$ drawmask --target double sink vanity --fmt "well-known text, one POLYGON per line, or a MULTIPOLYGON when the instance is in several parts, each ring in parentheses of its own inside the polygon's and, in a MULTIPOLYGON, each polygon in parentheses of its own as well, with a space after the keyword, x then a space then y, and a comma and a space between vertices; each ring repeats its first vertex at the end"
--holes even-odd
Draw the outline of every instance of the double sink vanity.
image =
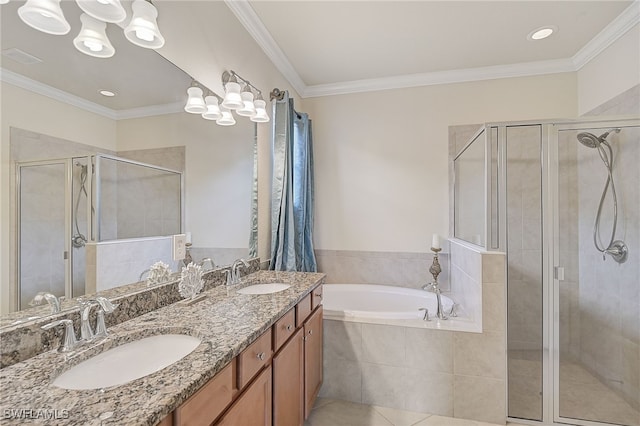
MULTIPOLYGON (((191 304, 178 301, 138 315, 130 312, 127 320, 111 325, 107 316, 108 336, 92 340, 67 352, 60 352, 53 347, 24 359, 4 360, 0 375, 0 404, 4 424, 44 423, 62 425, 158 425, 301 425, 309 414, 322 382, 322 285, 325 274, 288 272, 258 271, 245 276, 237 286, 226 286, 221 279, 212 279, 205 288, 204 298, 191 304)), ((3 347, 17 339, 3 331, 0 336, 3 347)), ((161 299, 152 289, 143 289, 142 298, 161 299)), ((124 302, 121 306, 131 311, 137 304, 124 302)), ((11 352, 5 347, 1 355, 8 358, 11 352)), ((61 337, 60 329, 51 331, 61 337)))

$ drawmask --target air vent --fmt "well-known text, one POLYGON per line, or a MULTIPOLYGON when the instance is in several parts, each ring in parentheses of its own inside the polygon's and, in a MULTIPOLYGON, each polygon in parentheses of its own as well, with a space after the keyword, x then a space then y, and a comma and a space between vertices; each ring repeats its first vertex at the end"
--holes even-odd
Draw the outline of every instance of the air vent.
POLYGON ((2 51, 2 55, 22 64, 29 65, 43 62, 42 60, 21 50, 17 48, 10 48, 2 51))

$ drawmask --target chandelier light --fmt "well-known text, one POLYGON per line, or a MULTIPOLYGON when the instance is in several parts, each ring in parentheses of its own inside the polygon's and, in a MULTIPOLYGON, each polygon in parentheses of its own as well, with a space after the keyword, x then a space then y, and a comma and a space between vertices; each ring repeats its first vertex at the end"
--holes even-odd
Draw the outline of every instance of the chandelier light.
POLYGON ((236 124, 236 122, 230 110, 226 108, 224 106, 220 108, 221 110, 221 117, 215 121, 217 124, 223 126, 231 126, 236 124))
POLYGON ((126 12, 123 6, 121 5, 120 0, 76 0, 79 7, 88 15, 103 22, 116 23, 122 22, 126 17, 126 12))
POLYGON ((241 99, 243 103, 243 106, 237 109, 236 112, 238 115, 246 117, 253 117, 256 113, 256 109, 254 103, 254 95, 249 86, 245 84, 243 91, 241 93, 241 99))
POLYGON ((60 5, 60 0, 28 0, 25 4, 18 9, 18 14, 22 21, 33 28, 48 34, 57 35, 62 35, 67 34, 70 30, 70 25, 65 18, 60 5))
POLYGON ((115 50, 106 35, 106 23, 99 20, 93 17, 83 13, 80 17, 82 24, 81 30, 77 37, 73 40, 74 45, 79 51, 88 55, 100 58, 107 58, 114 55, 115 50))
POLYGON ((157 49, 163 46, 165 41, 159 30, 157 23, 158 12, 155 6, 146 0, 135 0, 132 5, 133 13, 131 21, 124 31, 126 38, 131 42, 141 47, 153 49, 157 49))
POLYGON ((230 110, 231 110, 243 107, 243 103, 240 92, 241 88, 238 82, 235 74, 231 74, 225 83, 225 78, 223 73, 223 84, 225 88, 225 94, 222 106, 230 110))
POLYGON ((254 100, 255 110, 256 108, 256 114, 251 117, 251 121, 259 123, 269 122, 269 117, 266 111, 266 102, 259 95, 259 99, 254 100))

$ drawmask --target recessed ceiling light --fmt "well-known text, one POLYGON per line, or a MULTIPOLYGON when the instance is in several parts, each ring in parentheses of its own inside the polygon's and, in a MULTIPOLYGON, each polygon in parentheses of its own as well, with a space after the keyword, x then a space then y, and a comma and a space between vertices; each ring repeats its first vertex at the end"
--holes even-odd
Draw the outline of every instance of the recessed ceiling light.
POLYGON ((100 90, 99 93, 104 96, 108 97, 112 97, 115 96, 115 93, 107 90, 100 90))
POLYGON ((538 28, 532 31, 528 34, 527 39, 532 40, 540 40, 546 38, 550 36, 556 31, 557 31, 557 27, 553 26, 546 26, 544 27, 538 28))

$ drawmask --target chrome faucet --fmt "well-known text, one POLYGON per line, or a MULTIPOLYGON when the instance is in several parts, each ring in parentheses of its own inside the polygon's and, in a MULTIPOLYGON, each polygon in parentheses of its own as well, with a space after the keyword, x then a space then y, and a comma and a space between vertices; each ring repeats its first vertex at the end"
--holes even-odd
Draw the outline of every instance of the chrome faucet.
POLYGON ((99 296, 95 300, 100 308, 97 314, 97 319, 96 326, 95 337, 106 337, 108 334, 106 325, 104 317, 105 313, 112 313, 119 305, 113 303, 105 297, 99 296))
POLYGON ((248 268, 250 265, 246 260, 241 258, 234 261, 229 270, 226 270, 227 278, 226 285, 234 285, 239 283, 240 276, 239 275, 239 268, 243 266, 248 268))
POLYGON ((72 321, 68 319, 62 319, 60 320, 54 321, 41 327, 42 329, 47 330, 60 325, 65 325, 65 330, 64 335, 60 345, 58 349, 59 352, 67 352, 71 351, 81 344, 76 338, 75 332, 72 321))
POLYGON ((211 267, 212 268, 208 270, 212 270, 216 268, 216 265, 212 259, 207 257, 198 262, 197 264, 203 268, 204 271, 204 264, 208 262, 210 263, 211 267))
POLYGON ((422 289, 426 291, 430 291, 436 294, 437 302, 437 308, 436 317, 439 319, 446 320, 449 318, 444 312, 443 305, 442 307, 441 291, 437 282, 437 281, 423 285, 422 289))
POLYGON ((111 313, 119 306, 113 303, 105 297, 99 296, 94 299, 84 300, 79 301, 81 308, 81 341, 90 341, 98 337, 106 337, 108 333, 105 323, 104 316, 105 313, 111 313), (97 312, 96 329, 95 334, 92 328, 89 320, 91 310, 95 306, 99 306, 99 311, 97 312))
POLYGON ((34 306, 42 304, 43 300, 47 302, 51 308, 51 313, 56 313, 60 312, 61 308, 60 303, 64 297, 57 298, 56 296, 51 293, 47 292, 39 292, 29 304, 30 306, 34 306))

